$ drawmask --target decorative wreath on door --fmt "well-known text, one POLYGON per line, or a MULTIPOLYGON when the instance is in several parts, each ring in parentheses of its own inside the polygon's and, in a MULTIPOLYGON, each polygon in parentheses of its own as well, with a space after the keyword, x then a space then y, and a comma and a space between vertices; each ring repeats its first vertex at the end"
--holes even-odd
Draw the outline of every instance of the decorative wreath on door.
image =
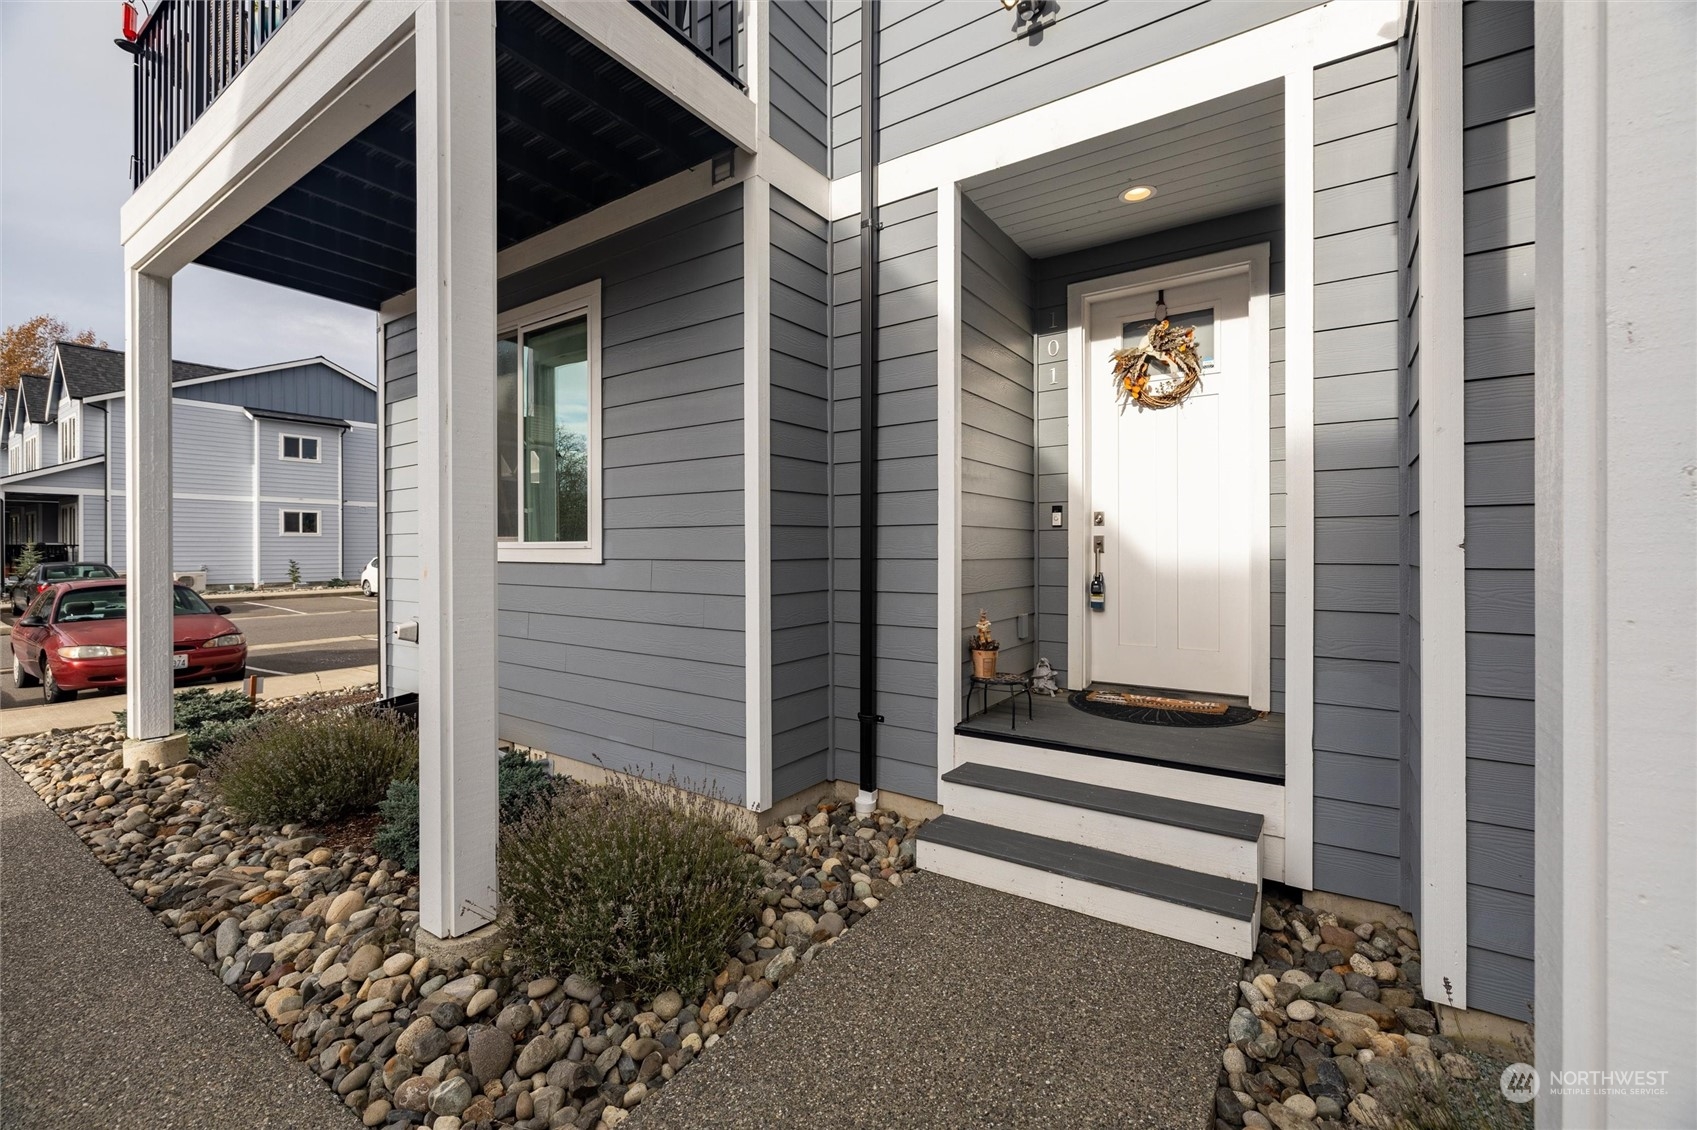
POLYGON ((1181 404, 1201 383, 1201 361, 1195 346, 1195 327, 1177 328, 1164 318, 1148 330, 1139 345, 1117 351, 1112 356, 1116 395, 1122 411, 1134 404, 1140 409, 1165 409, 1181 404), (1165 367, 1165 373, 1152 376, 1150 367, 1158 361, 1165 367))

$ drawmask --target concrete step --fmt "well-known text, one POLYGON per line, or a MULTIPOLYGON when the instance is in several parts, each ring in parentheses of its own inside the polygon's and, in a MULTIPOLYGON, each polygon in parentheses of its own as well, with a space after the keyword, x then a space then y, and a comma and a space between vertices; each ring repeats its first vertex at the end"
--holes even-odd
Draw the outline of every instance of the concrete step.
POLYGON ((1265 819, 1260 814, 970 761, 944 774, 941 801, 947 813, 973 821, 1019 830, 1035 830, 1056 839, 1258 885, 1262 879, 1260 841, 1265 819))
POLYGON ((962 880, 1245 958, 1254 952, 1261 894, 1256 884, 946 814, 927 823, 919 834, 918 866, 962 880))

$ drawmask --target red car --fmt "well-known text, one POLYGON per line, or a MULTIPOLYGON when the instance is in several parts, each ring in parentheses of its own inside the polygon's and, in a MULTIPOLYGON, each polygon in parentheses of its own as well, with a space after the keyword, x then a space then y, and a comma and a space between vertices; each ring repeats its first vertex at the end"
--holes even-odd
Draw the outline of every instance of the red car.
MULTIPOLYGON (((126 675, 126 627, 127 589, 121 581, 84 580, 57 584, 37 594, 14 625, 11 636, 13 684, 21 688, 41 683, 46 703, 72 700, 81 689, 112 690, 124 687, 126 675)), ((245 674, 247 648, 243 634, 227 617, 228 607, 209 607, 191 588, 174 586, 174 665, 176 682, 210 678, 220 681, 240 680, 245 674)))

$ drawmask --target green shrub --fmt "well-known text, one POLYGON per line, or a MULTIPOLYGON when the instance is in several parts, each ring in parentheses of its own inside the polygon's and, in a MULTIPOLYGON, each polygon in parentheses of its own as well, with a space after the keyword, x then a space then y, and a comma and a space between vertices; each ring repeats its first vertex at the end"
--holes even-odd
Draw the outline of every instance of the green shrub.
POLYGON ((380 856, 398 863, 409 872, 417 873, 420 864, 419 785, 415 778, 398 778, 390 782, 386 794, 378 807, 380 822, 374 844, 380 856))
POLYGON ((239 817, 255 823, 329 822, 375 809, 395 778, 417 775, 417 733, 394 717, 351 710, 268 719, 225 746, 211 761, 212 781, 227 806, 239 817))
MULTIPOLYGON (((195 688, 176 695, 174 701, 174 727, 188 736, 190 756, 202 763, 220 747, 252 729, 260 720, 254 717, 254 706, 245 693, 238 691, 213 692, 205 688, 195 688)), ((126 710, 114 711, 118 727, 124 727, 126 719, 126 710)))
POLYGON ((561 974, 576 972, 604 981, 619 980, 644 997, 669 988, 696 993, 719 968, 732 941, 747 925, 759 889, 756 861, 738 846, 714 799, 626 777, 604 785, 562 792, 549 807, 534 809, 512 828, 499 847, 499 872, 503 902, 510 916, 515 946, 532 965, 561 974))
POLYGON ((268 720, 262 717, 246 717, 207 722, 187 731, 189 750, 192 759, 204 764, 216 754, 218 750, 240 738, 264 724, 268 720))
MULTIPOLYGON (((393 781, 378 809, 381 821, 375 843, 380 854, 399 863, 408 871, 417 872, 419 864, 420 836, 418 817, 419 787, 416 779, 406 778, 393 781)), ((544 761, 531 761, 524 753, 514 750, 501 755, 498 764, 499 819, 503 826, 514 823, 534 807, 546 803, 562 785, 562 779, 553 777, 544 761)))
POLYGON ((325 582, 326 587, 331 588, 337 588, 346 587, 351 583, 347 580, 339 577, 334 577, 325 582))
POLYGON ((302 582, 302 570, 298 561, 291 559, 288 563, 287 573, 288 579, 291 584, 298 585, 302 582))

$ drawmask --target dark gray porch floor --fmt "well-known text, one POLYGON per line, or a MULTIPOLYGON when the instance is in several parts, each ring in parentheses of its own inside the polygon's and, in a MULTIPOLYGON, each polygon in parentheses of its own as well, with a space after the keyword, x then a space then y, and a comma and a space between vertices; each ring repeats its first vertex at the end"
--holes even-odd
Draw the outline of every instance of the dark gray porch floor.
POLYGON ((1221 1047, 1241 962, 1229 956, 931 874, 920 874, 733 1029, 728 1039, 641 1106, 626 1124, 632 1130, 696 1127, 756 1130, 794 1126, 983 1128, 1171 1128, 1208 1126, 1221 1047))
MULTIPOLYGON (((1055 698, 1033 695, 1033 716, 1027 720, 1024 694, 1018 696, 1016 725, 1011 730, 1005 692, 992 687, 990 711, 975 714, 956 729, 958 733, 1134 760, 1157 762, 1282 783, 1284 778, 1284 716, 1278 713, 1238 727, 1187 728, 1140 725, 1097 716, 1070 706, 1065 692, 1055 698)), ((1031 772, 1041 772, 1041 748, 1034 750, 1031 772)), ((981 708, 981 694, 974 694, 974 709, 981 708)))

